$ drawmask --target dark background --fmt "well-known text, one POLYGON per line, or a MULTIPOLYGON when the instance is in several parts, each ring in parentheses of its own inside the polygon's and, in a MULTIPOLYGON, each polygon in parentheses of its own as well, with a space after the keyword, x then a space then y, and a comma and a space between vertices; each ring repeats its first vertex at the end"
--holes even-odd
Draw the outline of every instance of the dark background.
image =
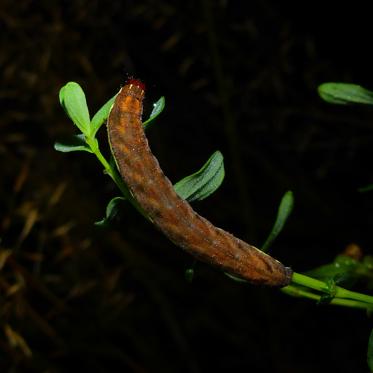
MULTIPOLYGON (((0 372, 232 372, 367 372, 365 357, 371 322, 363 311, 316 305, 312 302, 289 297, 273 289, 259 288, 234 282, 216 270, 198 262, 195 266, 195 277, 191 284, 184 279, 184 270, 193 265, 193 259, 171 244, 128 205, 110 229, 97 229, 92 223, 103 217, 107 202, 119 192, 101 170, 100 164, 89 153, 57 153, 52 146, 57 139, 77 132, 58 104, 58 91, 67 81, 76 81, 84 88, 91 115, 118 90, 129 74, 141 78, 147 84, 146 113, 162 94, 166 99, 166 109, 148 133, 149 141, 166 174, 173 182, 197 170, 217 148, 225 155, 226 178, 221 188, 210 198, 193 206, 216 224, 259 246, 271 228, 281 196, 290 188, 295 194, 295 209, 285 229, 272 248, 272 254, 299 273, 332 260, 350 242, 358 243, 366 254, 371 253, 372 195, 358 193, 357 188, 373 182, 371 165, 373 138, 373 110, 365 107, 334 107, 319 100, 316 86, 325 81, 352 82, 373 88, 370 13, 359 1, 345 6, 321 3, 262 1, 86 1, 0 1, 0 102, 1 106, 0 139, 1 192, 0 197, 0 372)), ((105 128, 99 130, 102 149, 107 153, 105 128)))

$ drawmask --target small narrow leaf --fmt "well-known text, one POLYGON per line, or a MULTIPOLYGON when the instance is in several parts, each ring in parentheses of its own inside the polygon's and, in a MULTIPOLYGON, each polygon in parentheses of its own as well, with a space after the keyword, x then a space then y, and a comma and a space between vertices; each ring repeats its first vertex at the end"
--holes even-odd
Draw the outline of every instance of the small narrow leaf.
POLYGON ((225 272, 225 275, 231 279, 237 282, 246 283, 247 283, 247 281, 241 278, 235 276, 227 272, 225 272))
POLYGON ((86 151, 87 152, 93 153, 92 152, 90 148, 86 143, 84 134, 79 134, 73 136, 68 139, 59 141, 54 144, 54 149, 61 152, 86 151))
POLYGON ((267 251, 272 243, 278 235, 282 230, 293 208, 294 203, 294 199, 292 191, 287 191, 282 198, 279 206, 277 216, 275 222, 271 231, 268 237, 262 247, 261 250, 265 252, 267 251))
POLYGON ((97 226, 108 226, 118 214, 120 210, 121 206, 121 204, 127 199, 123 197, 113 197, 115 198, 111 199, 107 206, 106 210, 106 214, 105 218, 99 221, 95 222, 96 227, 97 226))
POLYGON ((109 115, 112 106, 114 102, 117 95, 115 95, 109 100, 98 110, 94 116, 91 121, 90 128, 90 136, 93 137, 95 136, 97 132, 107 119, 109 115))
POLYGON ((89 112, 88 109, 84 92, 80 86, 80 85, 75 82, 69 82, 60 90, 59 97, 60 102, 63 107, 70 118, 79 129, 86 135, 88 135, 90 122, 89 112))
POLYGON ((203 200, 218 189, 222 182, 225 176, 224 167, 223 156, 220 151, 215 151, 212 155, 200 170, 193 174, 186 177, 178 182, 174 186, 175 190, 180 197, 188 201, 203 200))
POLYGON ((143 125, 145 129, 149 127, 165 108, 165 99, 163 95, 157 102, 153 104, 153 109, 151 113, 149 118, 145 121, 144 120, 143 125))
POLYGON ((372 330, 368 341, 367 356, 367 363, 369 368, 372 373, 373 371, 373 328, 372 330))
POLYGON ((318 88, 318 93, 322 99, 329 103, 345 105, 346 104, 366 104, 373 105, 373 92, 370 91, 358 85, 353 84, 339 83, 323 83, 318 88))
POLYGON ((330 304, 331 301, 335 298, 336 292, 336 281, 333 279, 328 279, 326 282, 325 294, 324 294, 320 297, 319 304, 330 304))

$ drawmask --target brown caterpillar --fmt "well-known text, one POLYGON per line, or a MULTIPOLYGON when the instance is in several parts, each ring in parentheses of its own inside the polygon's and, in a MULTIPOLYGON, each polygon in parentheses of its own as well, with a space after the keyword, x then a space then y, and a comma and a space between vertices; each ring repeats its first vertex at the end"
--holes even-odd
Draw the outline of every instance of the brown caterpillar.
POLYGON ((178 196, 169 180, 162 171, 157 160, 152 154, 145 136, 141 119, 142 115, 145 86, 142 82, 131 78, 118 94, 109 115, 108 122, 108 132, 110 145, 120 173, 136 201, 154 224, 173 242, 197 258, 254 284, 261 284, 280 287, 288 285, 291 281, 292 270, 270 256, 212 224, 193 210, 189 203, 178 196))

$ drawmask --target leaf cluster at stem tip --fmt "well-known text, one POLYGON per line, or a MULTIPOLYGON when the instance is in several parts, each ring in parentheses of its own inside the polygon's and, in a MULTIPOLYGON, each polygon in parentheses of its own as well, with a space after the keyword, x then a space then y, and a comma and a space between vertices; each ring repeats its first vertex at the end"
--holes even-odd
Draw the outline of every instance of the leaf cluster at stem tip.
MULTIPOLYGON (((112 177, 112 178, 122 193, 122 196, 113 198, 108 204, 105 217, 95 224, 99 226, 105 226, 116 217, 123 202, 127 200, 131 203, 142 213, 141 209, 128 191, 128 189, 119 175, 116 167, 115 162, 109 162, 103 155, 100 150, 96 135, 98 131, 108 118, 110 111, 116 97, 115 95, 101 107, 91 120, 84 92, 80 85, 74 82, 69 82, 60 90, 59 99, 62 106, 72 121, 81 132, 67 139, 56 142, 54 146, 56 150, 63 152, 83 151, 95 154, 97 158, 103 166, 105 173, 112 177)), ((175 184, 175 190, 180 197, 190 202, 205 199, 219 188, 223 181, 225 175, 223 155, 219 151, 215 151, 200 170, 184 178, 175 184)), ((165 100, 162 96, 153 106, 153 109, 148 119, 143 122, 144 129, 148 129, 155 121, 165 108, 165 100)))

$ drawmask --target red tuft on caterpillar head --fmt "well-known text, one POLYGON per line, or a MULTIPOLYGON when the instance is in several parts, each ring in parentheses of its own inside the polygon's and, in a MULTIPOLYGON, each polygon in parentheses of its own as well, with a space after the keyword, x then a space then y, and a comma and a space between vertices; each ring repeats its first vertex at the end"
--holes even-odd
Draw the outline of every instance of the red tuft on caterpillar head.
POLYGON ((145 83, 138 79, 132 77, 128 79, 127 80, 126 85, 130 85, 131 84, 138 87, 144 91, 145 91, 146 87, 145 83))

